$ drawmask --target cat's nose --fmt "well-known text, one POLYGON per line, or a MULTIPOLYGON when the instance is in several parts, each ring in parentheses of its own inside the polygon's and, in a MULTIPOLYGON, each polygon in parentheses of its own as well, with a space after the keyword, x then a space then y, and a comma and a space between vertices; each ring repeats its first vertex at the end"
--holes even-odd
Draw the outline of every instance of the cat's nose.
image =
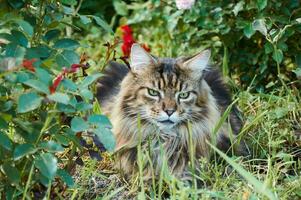
POLYGON ((170 116, 175 112, 175 109, 166 109, 165 111, 169 117, 170 116))

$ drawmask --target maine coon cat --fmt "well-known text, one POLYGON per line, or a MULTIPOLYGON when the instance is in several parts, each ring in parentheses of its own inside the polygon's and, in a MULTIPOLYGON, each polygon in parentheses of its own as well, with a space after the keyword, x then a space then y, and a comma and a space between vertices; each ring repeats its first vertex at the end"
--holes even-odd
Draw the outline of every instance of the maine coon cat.
POLYGON ((210 158, 210 148, 206 141, 216 144, 216 146, 224 151, 228 151, 231 145, 230 138, 232 142, 236 143, 235 148, 236 153, 243 154, 245 150, 244 142, 236 140, 236 136, 239 132, 242 125, 237 108, 234 105, 228 117, 214 136, 213 131, 224 112, 231 103, 231 98, 227 89, 223 82, 219 72, 209 66, 210 50, 205 50, 191 57, 165 58, 159 58, 149 54, 138 44, 134 44, 131 49, 130 60, 130 70, 124 65, 115 62, 111 62, 103 76, 99 81, 98 90, 98 97, 103 109, 104 113, 109 115, 113 126, 113 130, 116 140, 116 164, 127 176, 137 172, 137 148, 139 141, 143 150, 149 149, 149 155, 151 162, 146 163, 144 167, 144 175, 150 175, 152 168, 158 174, 165 159, 169 169, 175 176, 182 177, 188 172, 189 152, 192 148, 195 162, 202 157, 210 158), (162 158, 162 149, 165 154, 162 158))

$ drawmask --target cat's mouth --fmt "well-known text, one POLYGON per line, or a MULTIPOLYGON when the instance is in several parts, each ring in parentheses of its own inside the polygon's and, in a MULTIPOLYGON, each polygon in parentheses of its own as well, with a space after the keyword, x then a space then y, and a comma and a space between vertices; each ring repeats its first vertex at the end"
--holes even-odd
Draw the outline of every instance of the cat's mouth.
POLYGON ((168 120, 158 121, 160 123, 166 125, 172 125, 176 123, 174 122, 169 119, 168 120))

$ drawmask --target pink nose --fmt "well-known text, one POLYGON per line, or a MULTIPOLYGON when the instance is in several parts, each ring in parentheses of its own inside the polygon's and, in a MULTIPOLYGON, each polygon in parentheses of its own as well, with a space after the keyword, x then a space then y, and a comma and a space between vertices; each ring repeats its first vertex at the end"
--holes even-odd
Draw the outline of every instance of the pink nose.
POLYGON ((164 111, 168 114, 166 115, 170 116, 176 111, 173 109, 167 109, 165 110, 164 111))

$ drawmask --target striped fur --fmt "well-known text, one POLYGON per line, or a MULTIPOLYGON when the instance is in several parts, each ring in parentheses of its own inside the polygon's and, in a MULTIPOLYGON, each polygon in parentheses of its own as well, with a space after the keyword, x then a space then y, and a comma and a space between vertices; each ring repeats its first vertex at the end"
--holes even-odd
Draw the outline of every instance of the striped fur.
MULTIPOLYGON (((116 164, 127 176, 137 172, 137 147, 140 140, 143 152, 148 150, 152 165, 148 160, 144 167, 144 172, 146 176, 152 173, 158 174, 165 159, 171 172, 178 177, 186 177, 188 167, 188 163, 191 159, 189 156, 189 149, 193 150, 195 162, 202 157, 210 158, 210 149, 205 140, 213 142, 223 151, 227 151, 231 144, 229 137, 230 131, 237 135, 241 128, 242 122, 238 116, 239 112, 234 106, 227 121, 222 125, 218 132, 217 136, 213 136, 212 132, 219 121, 223 113, 231 103, 231 98, 227 89, 223 82, 219 72, 215 69, 209 68, 203 71, 198 75, 195 71, 185 67, 184 64, 189 58, 180 57, 176 59, 166 58, 157 58, 154 64, 147 66, 140 72, 129 70, 123 65, 113 62, 108 67, 104 77, 99 81, 98 92, 98 97, 103 107, 104 113, 109 115, 113 125, 113 132, 116 138, 116 164), (165 123, 161 124, 160 117, 164 112, 168 112, 169 109, 175 111, 170 117, 175 123, 165 123), (186 101, 181 100, 177 94, 182 91, 190 91, 189 99, 186 101), (148 87, 160 92, 160 96, 153 98, 148 93, 148 87), (189 141, 189 135, 193 137, 189 141), (162 157, 162 149, 165 156, 162 157)), ((241 142, 236 149, 239 154, 244 154, 244 144, 241 142)))

